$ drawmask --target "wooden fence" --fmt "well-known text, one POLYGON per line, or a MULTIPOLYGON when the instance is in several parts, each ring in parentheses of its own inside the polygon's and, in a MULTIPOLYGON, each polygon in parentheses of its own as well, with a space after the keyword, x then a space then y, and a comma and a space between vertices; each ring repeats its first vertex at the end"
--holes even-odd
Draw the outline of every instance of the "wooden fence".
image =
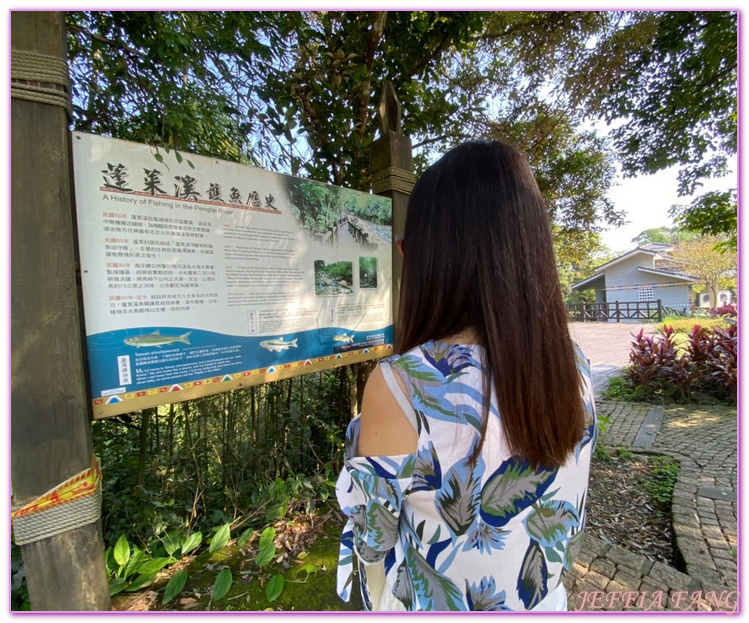
POLYGON ((632 320, 644 322, 661 322, 663 318, 663 307, 660 299, 656 301, 632 302, 584 303, 567 305, 570 321, 613 321, 632 320))

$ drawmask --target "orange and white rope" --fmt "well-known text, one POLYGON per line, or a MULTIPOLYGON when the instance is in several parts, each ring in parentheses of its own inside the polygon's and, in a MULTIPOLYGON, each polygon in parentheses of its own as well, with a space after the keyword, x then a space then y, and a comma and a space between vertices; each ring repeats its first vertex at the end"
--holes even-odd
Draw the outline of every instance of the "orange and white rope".
POLYGON ((16 545, 22 545, 53 536, 96 521, 101 517, 101 472, 98 460, 94 454, 91 467, 70 478, 51 490, 19 508, 13 509, 11 515, 13 535, 16 545))

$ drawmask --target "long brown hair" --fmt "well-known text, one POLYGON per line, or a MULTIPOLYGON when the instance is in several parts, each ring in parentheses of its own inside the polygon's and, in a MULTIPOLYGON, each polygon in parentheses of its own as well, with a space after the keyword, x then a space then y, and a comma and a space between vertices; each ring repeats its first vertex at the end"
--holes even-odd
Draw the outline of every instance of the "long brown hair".
POLYGON ((476 458, 485 438, 492 384, 495 388, 503 430, 511 451, 536 466, 554 467, 563 464, 583 434, 584 420, 581 385, 556 268, 548 213, 530 167, 516 149, 499 141, 471 141, 452 149, 422 174, 410 196, 403 242, 404 259, 396 347, 401 354, 429 340, 439 340, 471 329, 485 349, 484 418, 481 441, 472 459, 476 458))

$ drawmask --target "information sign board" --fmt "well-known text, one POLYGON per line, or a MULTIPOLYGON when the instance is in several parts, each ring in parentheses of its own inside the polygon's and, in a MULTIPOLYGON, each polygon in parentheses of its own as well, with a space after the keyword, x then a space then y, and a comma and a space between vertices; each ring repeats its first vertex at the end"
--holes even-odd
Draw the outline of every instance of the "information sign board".
POLYGON ((101 418, 383 356, 392 353, 391 270, 391 202, 387 198, 202 156, 179 154, 125 141, 76 132, 73 136, 75 188, 86 335, 94 417, 101 418))

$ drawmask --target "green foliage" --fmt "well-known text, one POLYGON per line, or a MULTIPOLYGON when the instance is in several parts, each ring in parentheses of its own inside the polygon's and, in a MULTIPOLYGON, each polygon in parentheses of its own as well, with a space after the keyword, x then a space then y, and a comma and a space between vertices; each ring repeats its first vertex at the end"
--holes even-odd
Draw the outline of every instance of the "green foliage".
POLYGON ((709 236, 714 236, 723 238, 715 247, 718 251, 726 253, 731 252, 735 254, 737 250, 738 206, 736 188, 721 192, 717 191, 708 192, 695 198, 689 206, 678 205, 672 206, 669 212, 670 215, 680 227, 687 231, 709 236))
POLYGON ((231 524, 227 523, 220 527, 212 538, 209 548, 209 554, 212 555, 224 548, 230 539, 231 533, 231 524))
POLYGON ((266 595, 269 602, 272 602, 278 599, 283 591, 284 585, 284 576, 281 574, 274 574, 268 583, 266 589, 266 595))
POLYGON ((183 590, 188 578, 188 572, 184 569, 180 569, 173 574, 166 586, 162 600, 162 604, 167 604, 171 601, 183 590))
POLYGON ((20 549, 20 546, 11 543, 11 558, 10 562, 11 586, 11 602, 10 611, 27 611, 31 610, 27 584, 25 580, 25 569, 20 549))
POLYGON ((669 456, 653 456, 648 458, 649 467, 651 472, 649 477, 643 479, 642 483, 644 490, 648 493, 652 500, 660 505, 666 512, 670 512, 673 491, 679 472, 679 462, 675 459, 669 456))
POLYGON ((597 444, 594 450, 593 457, 595 460, 607 463, 612 461, 613 458, 609 450, 600 444, 597 444))
POLYGON ((726 328, 707 329, 695 324, 681 347, 677 347, 676 334, 668 324, 655 337, 645 336, 642 330, 634 339, 630 356, 630 364, 623 377, 613 378, 603 397, 614 400, 656 402, 697 402, 734 404, 737 397, 737 338, 736 325, 730 325, 726 328))
POLYGON ((738 258, 736 252, 721 252, 718 247, 722 243, 726 242, 725 238, 710 236, 702 236, 696 239, 682 241, 674 249, 672 253, 673 257, 683 263, 685 271, 699 278, 710 294, 712 304, 717 306, 717 291, 723 287, 728 286, 735 290, 738 258))
POLYGON ((696 238, 696 234, 690 232, 676 227, 661 227, 657 228, 652 228, 644 230, 630 241, 637 246, 643 246, 652 243, 660 243, 673 245, 686 240, 691 240, 696 238))
POLYGON ((273 560, 276 551, 274 542, 275 536, 275 531, 273 527, 269 526, 262 532, 258 548, 258 552, 255 561, 258 566, 262 568, 268 564, 273 560))
MULTIPOLYGON (((723 318, 699 318, 675 316, 664 317, 662 322, 656 325, 656 329, 660 330, 665 326, 671 327, 676 334, 689 334, 693 329, 696 324, 704 328, 725 327, 728 325, 723 318)), ((680 345, 684 345, 683 340, 680 345)))
POLYGON ((230 569, 226 568, 221 571, 216 578, 215 582, 212 589, 212 594, 213 600, 217 602, 223 599, 228 593, 233 582, 233 576, 230 569))
POLYGON ((624 460, 631 460, 634 456, 634 455, 629 449, 625 448, 618 448, 617 451, 617 455, 619 459, 624 460))
POLYGON ((139 590, 151 584, 160 570, 172 563, 176 562, 176 558, 168 557, 152 557, 151 553, 139 548, 128 541, 127 537, 123 534, 119 538, 114 546, 107 549, 105 553, 105 559, 109 580, 110 595, 114 595, 124 590, 130 592, 139 590))
POLYGON ((610 379, 608 387, 602 394, 604 399, 616 401, 635 402, 651 401, 654 397, 642 386, 630 384, 624 377, 616 376, 610 379))
POLYGON ((737 135, 737 13, 724 11, 637 11, 618 14, 623 25, 604 34, 593 51, 582 60, 578 69, 587 71, 581 75, 591 82, 590 107, 603 113, 608 122, 621 118, 625 122, 613 130, 612 134, 625 174, 650 173, 676 165, 682 166, 679 176, 679 194, 691 195, 702 178, 725 174, 727 155, 736 153, 737 135))

